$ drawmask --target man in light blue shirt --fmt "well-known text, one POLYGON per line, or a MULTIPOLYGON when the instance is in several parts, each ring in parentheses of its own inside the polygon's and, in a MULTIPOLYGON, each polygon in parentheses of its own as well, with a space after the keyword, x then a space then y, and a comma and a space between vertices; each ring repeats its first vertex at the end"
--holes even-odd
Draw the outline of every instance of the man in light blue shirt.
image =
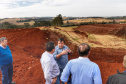
POLYGON ((93 62, 90 61, 88 57, 88 56, 90 53, 90 46, 88 44, 82 43, 81 45, 80 43, 78 50, 79 54, 79 58, 75 59, 69 61, 63 71, 61 77, 61 81, 65 83, 66 82, 67 82, 70 75, 71 73, 71 84, 102 84, 102 82, 100 70, 97 64, 93 62))
POLYGON ((59 84, 60 82, 60 77, 62 72, 66 65, 68 61, 68 54, 72 54, 72 52, 65 44, 65 42, 63 38, 59 38, 58 40, 58 44, 55 48, 55 53, 54 51, 53 55, 58 65, 60 70, 60 74, 57 78, 57 80, 56 84, 59 84))

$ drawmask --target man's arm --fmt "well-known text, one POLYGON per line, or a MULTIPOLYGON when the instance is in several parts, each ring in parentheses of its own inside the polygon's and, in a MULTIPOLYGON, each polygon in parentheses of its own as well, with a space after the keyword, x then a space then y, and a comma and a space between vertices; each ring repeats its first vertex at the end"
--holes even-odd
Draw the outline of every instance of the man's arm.
POLYGON ((95 65, 94 70, 94 74, 93 72, 94 76, 94 84, 102 84, 102 80, 100 70, 98 66, 99 65, 95 65))
POLYGON ((62 52, 58 54, 58 50, 56 48, 55 51, 53 54, 54 58, 57 59, 58 59, 63 55, 67 54, 69 52, 67 50, 63 50, 62 52))
POLYGON ((63 55, 68 54, 68 51, 67 50, 63 50, 62 52, 56 55, 57 60, 58 59, 63 55))
POLYGON ((66 83, 67 82, 70 75, 70 66, 71 68, 70 62, 68 62, 61 75, 61 78, 60 78, 62 82, 66 83))
POLYGON ((69 49, 68 50, 68 54, 71 55, 73 54, 73 51, 69 49))

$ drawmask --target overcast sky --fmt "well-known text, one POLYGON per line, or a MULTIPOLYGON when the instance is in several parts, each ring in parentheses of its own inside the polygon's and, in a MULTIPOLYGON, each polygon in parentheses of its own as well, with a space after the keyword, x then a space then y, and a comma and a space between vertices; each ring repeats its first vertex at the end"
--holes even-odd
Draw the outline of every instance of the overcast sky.
POLYGON ((126 0, 0 0, 0 18, 6 18, 23 17, 30 17, 37 16, 35 17, 50 16, 54 16, 54 17, 59 14, 61 14, 63 16, 83 17, 92 16, 126 16, 126 0))

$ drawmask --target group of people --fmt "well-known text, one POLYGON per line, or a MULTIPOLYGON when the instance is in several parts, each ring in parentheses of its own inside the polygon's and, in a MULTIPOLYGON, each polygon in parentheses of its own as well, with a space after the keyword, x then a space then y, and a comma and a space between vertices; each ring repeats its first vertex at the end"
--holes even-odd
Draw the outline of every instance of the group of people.
MULTIPOLYGON (((63 38, 59 38, 58 40, 58 44, 59 45, 55 46, 54 42, 51 41, 46 44, 46 50, 42 55, 40 60, 44 74, 44 78, 45 78, 46 82, 45 84, 82 84, 102 84, 102 80, 100 70, 98 65, 90 60, 88 57, 90 54, 90 47, 88 44, 84 43, 80 44, 78 47, 78 51, 79 57, 75 59, 68 61, 68 55, 72 55, 73 53, 71 49, 69 49, 69 47, 65 45, 65 41, 63 38)), ((2 75, 2 84, 15 84, 15 82, 12 82, 13 70, 13 59, 11 51, 9 48, 9 46, 7 44, 7 38, 5 37, 1 37, 0 40, 0 68, 2 75)), ((118 73, 114 75, 109 76, 108 80, 107 80, 106 84, 126 84, 126 71, 125 71, 121 73, 118 70, 118 73)), ((125 54, 123 61, 123 65, 126 70, 126 56, 125 54)))
MULTIPOLYGON (((55 46, 54 42, 51 42, 51 41, 46 44, 46 50, 42 55, 40 61, 42 65, 42 68, 44 73, 44 77, 46 81, 46 83, 44 84, 102 84, 101 72, 100 71, 99 66, 95 63, 91 61, 90 60, 88 56, 90 55, 90 46, 88 44, 84 43, 80 44, 78 47, 78 51, 79 57, 75 59, 68 61, 68 54, 72 55, 73 52, 65 45, 65 42, 63 38, 59 38, 58 40, 58 44, 55 48, 55 46)), ((126 84, 126 71, 125 71, 121 73, 118 70, 118 73, 114 75, 109 76, 108 80, 107 80, 106 84, 126 84)), ((126 56, 124 56, 123 65, 126 70, 126 56)))

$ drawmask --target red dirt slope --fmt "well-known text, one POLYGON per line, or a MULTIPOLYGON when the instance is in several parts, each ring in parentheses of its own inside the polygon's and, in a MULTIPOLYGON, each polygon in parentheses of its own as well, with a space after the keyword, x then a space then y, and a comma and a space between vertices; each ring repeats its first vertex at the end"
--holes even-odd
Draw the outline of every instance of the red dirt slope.
POLYGON ((7 37, 9 42, 8 43, 9 46, 12 52, 14 63, 13 61, 14 67, 14 72, 13 81, 14 81, 18 84, 39 84, 44 83, 44 78, 41 66, 40 61, 41 54, 45 51, 45 43, 49 41, 47 39, 48 33, 45 32, 47 31, 41 31, 38 29, 9 29, 7 30, 0 30, 0 37, 4 36, 4 37, 6 36, 7 37))
POLYGON ((116 29, 119 29, 123 27, 124 26, 126 26, 126 24, 113 24, 115 25, 111 24, 96 24, 92 25, 84 25, 78 26, 78 28, 77 29, 81 31, 89 33, 94 34, 106 35, 110 33, 112 31, 116 29))
MULTIPOLYGON (((69 41, 66 37, 58 33, 50 31, 50 30, 41 30, 34 28, 30 29, 14 29, 0 30, 0 37, 6 36, 7 37, 9 42, 8 44, 12 52, 14 63, 13 61, 14 67, 14 72, 13 81, 14 81, 18 84, 44 84, 45 81, 42 69, 40 62, 41 55, 45 50, 45 44, 49 41, 54 41, 56 45, 57 44, 57 40, 60 36, 61 37, 65 38, 66 42, 66 46, 67 44, 74 52, 72 56, 69 56, 69 59, 73 59, 78 57, 77 48, 77 46, 76 46, 69 41)), ((91 48, 91 53, 89 57, 90 59, 98 64, 101 70, 102 77, 103 81, 103 84, 105 84, 106 81, 109 75, 115 74, 117 69, 118 69, 121 71, 125 70, 124 69, 122 65, 122 60, 124 55, 126 54, 126 50, 124 49, 115 49, 97 48, 91 48)), ((0 79, 0 84, 1 84, 1 80, 0 79)), ((0 75, 1 77, 1 73, 0 75)))

